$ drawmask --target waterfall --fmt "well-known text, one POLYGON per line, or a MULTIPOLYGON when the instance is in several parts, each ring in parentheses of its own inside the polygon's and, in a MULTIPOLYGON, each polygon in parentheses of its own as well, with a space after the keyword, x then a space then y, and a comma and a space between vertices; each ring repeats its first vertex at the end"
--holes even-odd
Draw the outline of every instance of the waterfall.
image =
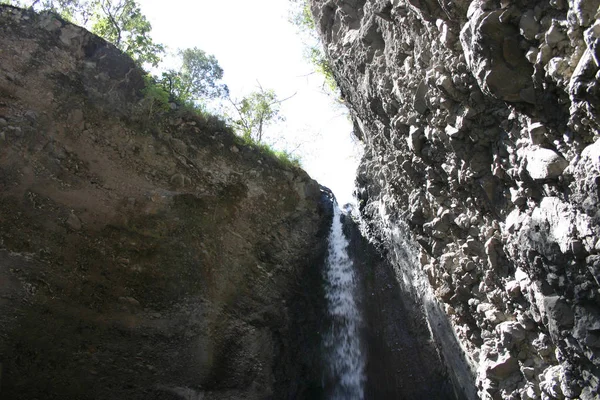
POLYGON ((334 202, 334 217, 329 237, 328 256, 324 273, 327 310, 330 321, 330 326, 324 337, 325 356, 329 377, 327 385, 330 400, 360 400, 364 399, 365 367, 365 359, 361 348, 360 331, 362 319, 357 304, 357 286, 353 263, 347 252, 348 242, 343 232, 341 218, 342 214, 337 204, 334 202))

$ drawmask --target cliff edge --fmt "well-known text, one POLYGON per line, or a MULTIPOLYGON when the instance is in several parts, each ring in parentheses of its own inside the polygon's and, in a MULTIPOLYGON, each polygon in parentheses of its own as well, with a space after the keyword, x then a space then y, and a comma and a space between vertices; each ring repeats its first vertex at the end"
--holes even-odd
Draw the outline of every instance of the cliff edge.
POLYGON ((289 167, 255 148, 241 145, 231 131, 216 119, 175 110, 159 115, 150 107, 143 94, 143 72, 113 45, 51 14, 42 14, 0 5, 0 396, 4 399, 247 399, 309 397, 319 384, 317 325, 321 299, 319 266, 323 259, 331 204, 321 197, 319 185, 300 169, 289 167))

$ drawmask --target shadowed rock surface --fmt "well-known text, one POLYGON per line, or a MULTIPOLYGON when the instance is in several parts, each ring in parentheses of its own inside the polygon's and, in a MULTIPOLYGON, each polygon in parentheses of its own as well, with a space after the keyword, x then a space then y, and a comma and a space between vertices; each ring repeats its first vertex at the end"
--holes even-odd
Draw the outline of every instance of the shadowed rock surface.
POLYGON ((155 116, 142 94, 142 73, 129 58, 103 40, 54 16, 0 5, 0 398, 13 400, 52 399, 215 399, 314 398, 320 387, 319 325, 323 299, 320 271, 331 214, 331 201, 321 195, 319 185, 300 169, 290 168, 254 148, 242 146, 220 121, 175 111, 155 116))
POLYGON ((365 399, 458 399, 446 374, 446 369, 439 353, 430 339, 430 332, 422 310, 418 310, 415 299, 403 295, 395 278, 394 267, 378 249, 364 237, 358 224, 349 215, 344 217, 344 231, 349 241, 348 252, 354 263, 360 290, 360 305, 363 310, 364 320, 364 337, 366 360, 366 376, 365 399))

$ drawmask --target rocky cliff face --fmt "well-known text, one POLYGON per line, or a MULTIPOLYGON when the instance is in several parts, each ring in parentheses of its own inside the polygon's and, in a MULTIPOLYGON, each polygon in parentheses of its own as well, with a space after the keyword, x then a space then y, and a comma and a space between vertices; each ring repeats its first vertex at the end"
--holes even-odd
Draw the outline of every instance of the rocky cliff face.
POLYGON ((599 398, 600 357, 600 232, 598 208, 600 169, 598 70, 600 63, 600 25, 597 0, 506 1, 380 0, 311 0, 312 10, 343 96, 350 108, 357 136, 366 144, 366 152, 359 169, 357 194, 367 233, 387 250, 388 258, 394 266, 400 293, 416 302, 411 311, 424 313, 460 398, 527 399, 599 398))
POLYGON ((130 59, 96 36, 50 15, 41 15, 0 5, 0 396, 4 399, 205 399, 312 398, 320 386, 318 331, 322 297, 318 267, 325 251, 330 204, 322 201, 318 184, 303 171, 286 167, 256 149, 238 145, 234 136, 218 121, 174 111, 158 117, 142 95, 143 76, 130 59))

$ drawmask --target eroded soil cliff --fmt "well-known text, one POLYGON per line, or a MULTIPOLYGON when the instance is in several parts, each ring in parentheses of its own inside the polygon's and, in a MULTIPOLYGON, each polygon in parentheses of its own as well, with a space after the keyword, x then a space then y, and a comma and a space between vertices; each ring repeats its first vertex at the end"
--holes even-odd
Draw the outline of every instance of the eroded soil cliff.
POLYGON ((253 148, 238 145, 233 134, 218 121, 174 111, 158 116, 142 95, 142 73, 131 60, 105 41, 52 15, 43 15, 0 5, 0 396, 4 399, 167 399, 310 398, 318 389, 318 329, 321 295, 319 264, 323 256, 330 204, 322 202, 319 185, 301 170, 287 167, 253 148))

